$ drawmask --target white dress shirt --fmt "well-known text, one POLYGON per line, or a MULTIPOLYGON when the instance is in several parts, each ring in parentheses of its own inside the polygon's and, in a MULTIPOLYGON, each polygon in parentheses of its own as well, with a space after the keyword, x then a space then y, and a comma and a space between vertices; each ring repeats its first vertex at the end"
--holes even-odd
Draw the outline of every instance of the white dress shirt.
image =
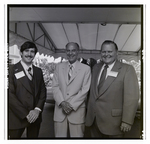
POLYGON ((21 63, 24 69, 26 74, 31 81, 30 77, 31 79, 31 77, 28 71, 29 67, 31 67, 31 73, 33 76, 33 68, 32 64, 28 66, 29 65, 26 65, 21 59, 21 63))
POLYGON ((71 65, 72 65, 74 70, 77 62, 76 60, 73 64, 71 64, 68 62, 69 67, 71 65))
MULTIPOLYGON (((110 73, 116 61, 115 60, 112 64, 108 65, 106 76, 105 80, 106 78, 107 80, 107 77, 110 73)), ((102 72, 106 64, 104 64, 101 69, 100 73, 99 74, 97 86, 98 86, 102 72)))

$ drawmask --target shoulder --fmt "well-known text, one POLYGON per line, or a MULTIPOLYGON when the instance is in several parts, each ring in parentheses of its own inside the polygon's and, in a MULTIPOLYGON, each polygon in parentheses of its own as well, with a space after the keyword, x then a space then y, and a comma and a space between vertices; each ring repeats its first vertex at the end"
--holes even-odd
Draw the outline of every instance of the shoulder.
POLYGON ((55 71, 58 71, 62 69, 66 69, 67 68, 67 64, 69 63, 65 62, 60 62, 62 63, 57 63, 55 66, 55 71))
POLYGON ((135 68, 134 69, 133 65, 121 62, 120 63, 122 71, 124 71, 126 73, 131 73, 129 74, 133 73, 136 73, 135 68))
POLYGON ((14 64, 10 64, 8 68, 8 69, 12 71, 13 70, 18 68, 21 64, 19 61, 18 63, 14 64))
POLYGON ((57 63, 56 65, 61 66, 67 65, 69 63, 67 62, 59 62, 61 63, 57 63))
POLYGON ((80 67, 80 68, 89 70, 90 68, 91 67, 87 65, 82 63, 78 62, 78 64, 80 67))
POLYGON ((133 69, 135 68, 131 65, 126 63, 120 62, 122 67, 123 67, 127 69, 133 69))
POLYGON ((56 66, 57 68, 61 67, 59 68, 66 66, 67 64, 67 62, 60 62, 62 63, 57 63, 56 66))
POLYGON ((8 72, 10 77, 14 76, 14 74, 22 71, 21 67, 21 63, 19 62, 15 64, 10 64, 8 68, 8 72))
POLYGON ((33 70, 37 71, 35 72, 38 73, 43 73, 42 69, 41 68, 34 65, 33 66, 33 70))
POLYGON ((104 63, 100 62, 101 63, 97 63, 93 66, 93 70, 96 70, 100 68, 104 63))
POLYGON ((41 70, 41 68, 34 65, 32 66, 37 70, 41 70))

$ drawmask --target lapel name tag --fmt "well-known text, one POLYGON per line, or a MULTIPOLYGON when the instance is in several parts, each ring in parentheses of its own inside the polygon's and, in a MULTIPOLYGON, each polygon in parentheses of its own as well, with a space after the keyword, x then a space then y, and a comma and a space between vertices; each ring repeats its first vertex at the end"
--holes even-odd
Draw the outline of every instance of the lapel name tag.
POLYGON ((117 77, 118 73, 119 72, 111 71, 110 72, 108 75, 108 76, 117 77))
POLYGON ((24 77, 25 75, 23 71, 19 72, 15 74, 17 80, 18 79, 24 77))

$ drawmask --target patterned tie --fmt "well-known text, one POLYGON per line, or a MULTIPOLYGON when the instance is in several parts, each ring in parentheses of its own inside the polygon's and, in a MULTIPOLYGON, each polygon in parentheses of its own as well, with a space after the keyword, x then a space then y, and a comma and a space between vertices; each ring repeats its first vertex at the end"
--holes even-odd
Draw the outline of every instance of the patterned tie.
POLYGON ((68 80, 70 80, 73 72, 72 68, 74 67, 71 65, 69 67, 68 78, 68 80))
POLYGON ((29 67, 28 70, 29 75, 28 75, 30 80, 32 80, 33 74, 32 76, 31 67, 29 67))
POLYGON ((106 76, 108 65, 105 65, 103 71, 102 71, 99 83, 98 88, 98 92, 100 92, 100 90, 104 83, 106 76))

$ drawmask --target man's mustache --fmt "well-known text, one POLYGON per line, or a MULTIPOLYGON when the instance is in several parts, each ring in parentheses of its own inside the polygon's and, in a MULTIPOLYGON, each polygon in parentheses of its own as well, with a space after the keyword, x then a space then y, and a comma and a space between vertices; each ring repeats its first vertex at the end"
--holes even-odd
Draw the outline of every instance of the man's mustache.
POLYGON ((25 56, 26 58, 30 57, 28 58, 32 58, 32 56, 25 56))

